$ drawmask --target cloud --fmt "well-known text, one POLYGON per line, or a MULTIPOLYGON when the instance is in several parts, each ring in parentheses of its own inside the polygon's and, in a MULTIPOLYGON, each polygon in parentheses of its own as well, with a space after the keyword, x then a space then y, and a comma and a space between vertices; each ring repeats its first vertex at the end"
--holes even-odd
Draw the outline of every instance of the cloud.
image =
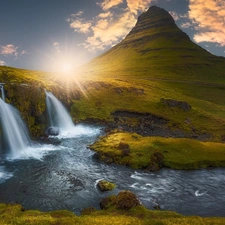
POLYGON ((4 46, 0 45, 0 54, 6 56, 11 55, 18 56, 19 52, 18 54, 17 49, 19 48, 11 44, 9 44, 4 46))
POLYGON ((21 56, 29 53, 25 50, 18 51, 19 47, 13 45, 13 44, 9 44, 4 46, 0 45, 0 55, 7 56, 15 56, 16 58, 21 55, 21 56))
POLYGON ((84 12, 80 10, 81 11, 78 11, 77 13, 70 15, 73 17, 75 17, 83 15, 84 12))
POLYGON ((189 18, 195 25, 196 34, 194 35, 194 39, 197 43, 202 42, 212 42, 217 43, 221 46, 225 46, 225 4, 224 0, 190 0, 189 3, 189 10, 188 14, 189 18))
POLYGON ((70 27, 74 29, 75 32, 84 33, 84 34, 89 32, 92 25, 92 22, 90 21, 84 22, 86 21, 80 18, 78 19, 72 20, 71 25, 70 23, 70 27))
POLYGON ((113 16, 113 13, 108 11, 108 12, 101 13, 97 16, 100 18, 109 18, 113 16))
POLYGON ((175 21, 179 20, 180 18, 178 13, 174 11, 171 11, 169 12, 171 16, 172 16, 175 21))
POLYGON ((128 8, 129 8, 130 12, 131 12, 137 15, 139 13, 137 12, 142 12, 146 10, 149 6, 152 1, 153 0, 126 0, 128 8))
POLYGON ((183 28, 188 28, 192 27, 192 24, 189 22, 184 22, 186 23, 182 23, 181 26, 183 28))
POLYGON ((22 50, 22 52, 20 54, 21 56, 26 54, 30 54, 26 51, 28 50, 22 50))
POLYGON ((126 12, 119 17, 115 20, 111 21, 105 19, 99 20, 96 24, 92 29, 93 31, 93 35, 88 37, 84 45, 85 48, 92 52, 94 52, 97 50, 104 50, 106 47, 115 45, 120 39, 126 35, 136 22, 136 18, 131 14, 128 12, 126 12))
POLYGON ((59 42, 54 42, 53 45, 54 48, 58 54, 62 51, 60 51, 60 46, 59 42))
POLYGON ((113 46, 124 38, 134 26, 137 20, 138 15, 146 10, 150 5, 150 3, 158 0, 102 0, 101 2, 96 3, 100 8, 100 13, 95 16, 90 20, 84 20, 84 14, 79 13, 74 17, 73 13, 67 21, 70 23, 70 27, 74 29, 75 32, 86 34, 87 36, 85 41, 82 45, 87 49, 92 52, 101 51, 113 46), (122 7, 117 8, 118 4, 119 5, 123 3, 127 3, 120 6, 122 7))
POLYGON ((124 0, 104 0, 104 1, 100 3, 97 3, 104 11, 108 10, 113 7, 115 7, 124 2, 122 1, 124 0))
POLYGON ((188 18, 188 14, 178 14, 177 12, 173 11, 169 11, 170 15, 172 16, 175 21, 186 18, 188 18))
POLYGON ((0 61, 0 66, 7 66, 6 62, 2 61, 0 61))

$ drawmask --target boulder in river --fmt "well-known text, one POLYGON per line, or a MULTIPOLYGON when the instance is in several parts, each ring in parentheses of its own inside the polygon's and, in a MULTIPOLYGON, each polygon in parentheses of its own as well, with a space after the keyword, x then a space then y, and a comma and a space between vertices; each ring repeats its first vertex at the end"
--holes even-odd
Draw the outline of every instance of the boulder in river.
POLYGON ((116 185, 114 183, 104 180, 102 180, 98 182, 97 185, 102 192, 106 191, 110 191, 114 189, 116 185))
POLYGON ((58 127, 54 127, 52 126, 48 128, 46 132, 47 135, 55 136, 59 135, 59 128, 58 127))

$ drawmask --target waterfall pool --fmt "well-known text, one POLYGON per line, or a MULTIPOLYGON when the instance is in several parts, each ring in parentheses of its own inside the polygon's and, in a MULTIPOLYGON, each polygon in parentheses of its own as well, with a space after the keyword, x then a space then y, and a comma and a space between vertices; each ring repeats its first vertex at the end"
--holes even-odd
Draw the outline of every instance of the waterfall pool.
POLYGON ((130 190, 137 194, 137 195, 145 206, 152 209, 158 202, 162 209, 176 211, 185 215, 216 216, 225 216, 225 197, 224 193, 225 187, 225 169, 213 169, 189 171, 179 171, 167 169, 162 169, 160 172, 148 173, 113 164, 107 165, 99 161, 93 157, 94 153, 86 147, 95 141, 102 133, 100 127, 79 125, 74 127, 77 131, 76 135, 69 133, 54 138, 55 145, 40 145, 35 148, 29 149, 19 158, 12 160, 1 160, 0 167, 0 201, 10 203, 17 202, 23 205, 27 209, 38 209, 44 211, 63 209, 67 209, 79 214, 83 208, 92 206, 98 208, 100 200, 105 197, 112 194, 116 194, 121 190, 130 190), (97 182, 102 179, 106 179, 116 183, 117 187, 112 192, 100 192, 96 186, 97 182))

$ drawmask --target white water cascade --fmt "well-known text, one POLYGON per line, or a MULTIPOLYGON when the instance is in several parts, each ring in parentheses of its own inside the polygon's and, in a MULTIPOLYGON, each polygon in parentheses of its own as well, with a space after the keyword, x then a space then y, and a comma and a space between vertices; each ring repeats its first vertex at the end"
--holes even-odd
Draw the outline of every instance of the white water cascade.
POLYGON ((58 127, 61 130, 70 130, 74 128, 74 124, 69 114, 66 110, 65 108, 59 100, 50 92, 47 92, 46 90, 46 100, 48 115, 49 115, 50 125, 54 127, 58 127))
POLYGON ((1 93, 2 100, 5 101, 5 99, 4 86, 2 85, 0 85, 1 93))
POLYGON ((9 154, 13 157, 17 157, 22 151, 28 147, 31 141, 29 136, 28 131, 26 126, 21 118, 19 111, 10 105, 6 103, 1 99, 0 100, 0 114, 1 134, 2 138, 1 143, 2 144, 1 149, 2 149, 4 153, 9 154))

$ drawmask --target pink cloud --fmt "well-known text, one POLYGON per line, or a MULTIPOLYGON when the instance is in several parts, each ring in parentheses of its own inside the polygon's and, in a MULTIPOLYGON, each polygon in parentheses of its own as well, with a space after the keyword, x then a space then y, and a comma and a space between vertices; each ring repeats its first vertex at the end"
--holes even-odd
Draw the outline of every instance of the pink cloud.
POLYGON ((20 54, 21 56, 29 53, 25 50, 18 51, 19 47, 15 46, 13 44, 9 44, 4 46, 0 45, 0 55, 7 56, 13 56, 18 57, 20 54))
POLYGON ((114 45, 124 38, 134 26, 136 22, 139 13, 144 12, 150 5, 150 3, 157 0, 104 0, 100 3, 97 3, 100 7, 102 11, 97 15, 88 21, 82 18, 83 15, 78 12, 76 19, 73 16, 77 14, 72 14, 70 18, 66 21, 70 22, 70 27, 74 29, 75 32, 83 33, 87 35, 87 37, 83 46, 91 52, 95 52, 99 50, 103 50, 114 45), (124 8, 120 8, 117 12, 113 10, 120 4, 125 3, 126 3, 124 8))
POLYGON ((0 54, 3 55, 7 56, 8 55, 13 55, 17 56, 18 54, 17 49, 19 48, 14 46, 15 45, 9 44, 8 45, 2 46, 0 46, 0 54))
POLYGON ((194 36, 194 40, 199 43, 200 42, 212 42, 217 43, 221 46, 225 46, 225 4, 224 0, 190 0, 189 5, 189 10, 188 14, 189 18, 195 24, 195 28, 197 32, 194 36))
POLYGON ((137 12, 142 12, 146 10, 149 6, 152 1, 153 0, 126 0, 127 4, 128 7, 131 12, 137 15, 139 13, 137 12))
POLYGON ((70 25, 70 27, 74 29, 75 32, 84 33, 88 33, 90 30, 91 25, 92 27, 92 23, 88 21, 86 22, 82 19, 75 19, 74 21, 73 19, 70 25))
POLYGON ((100 6, 104 11, 108 10, 113 7, 115 7, 124 2, 122 1, 124 0, 105 0, 101 3, 98 3, 100 6))

